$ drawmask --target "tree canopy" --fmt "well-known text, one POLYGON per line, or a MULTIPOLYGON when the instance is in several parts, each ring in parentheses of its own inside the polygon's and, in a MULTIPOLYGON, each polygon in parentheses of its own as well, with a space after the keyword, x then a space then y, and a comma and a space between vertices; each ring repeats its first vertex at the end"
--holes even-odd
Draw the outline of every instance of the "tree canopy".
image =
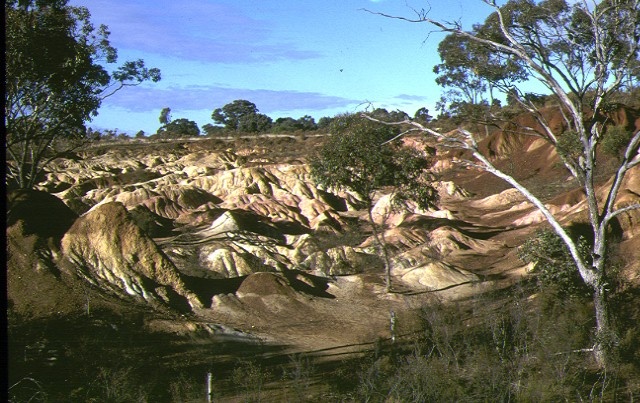
POLYGON ((357 115, 343 115, 335 118, 330 127, 331 136, 319 151, 311 163, 312 174, 316 182, 327 188, 346 189, 354 192, 366 202, 371 204, 375 192, 385 186, 396 186, 398 195, 414 199, 423 209, 432 206, 437 197, 426 177, 429 161, 425 154, 404 146, 398 142, 390 142, 398 133, 394 128, 372 122, 357 115), (418 196, 417 191, 423 193, 418 196))
POLYGON ((246 100, 234 100, 234 101, 214 110, 212 114, 212 118, 215 123, 224 125, 227 129, 235 131, 239 130, 240 126, 240 119, 245 116, 258 113, 258 107, 253 103, 246 100))
POLYGON ((110 73, 106 66, 117 62, 117 50, 110 45, 108 28, 102 24, 96 29, 90 20, 90 13, 86 8, 67 5, 67 0, 9 0, 5 2, 6 72, 5 112, 7 161, 7 184, 11 187, 30 188, 35 185, 48 162, 70 146, 70 141, 83 138, 86 133, 85 124, 95 116, 102 100, 127 86, 133 86, 149 80, 155 82, 160 80, 160 70, 153 68, 147 68, 142 60, 128 61, 116 68, 110 73))
POLYGON ((283 117, 276 119, 272 127, 272 131, 275 133, 292 132, 299 131, 308 131, 315 130, 319 127, 316 123, 314 118, 308 115, 306 115, 296 119, 289 117, 283 117))
POLYGON ((394 187, 396 201, 401 202, 413 199, 422 209, 434 206, 438 198, 438 193, 431 185, 429 172, 430 162, 426 153, 404 146, 400 143, 391 141, 399 133, 393 127, 382 125, 363 118, 358 115, 344 115, 335 117, 330 127, 331 135, 311 162, 311 173, 316 183, 327 188, 352 191, 358 195, 366 204, 374 234, 385 260, 388 292, 390 288, 390 263, 384 243, 384 236, 379 233, 372 215, 372 211, 375 192, 386 186, 394 187))
POLYGON ((196 122, 190 120, 185 118, 182 118, 171 121, 163 126, 158 130, 158 134, 162 136, 173 137, 195 137, 200 135, 200 130, 196 122))
POLYGON ((237 131, 251 133, 255 133, 266 132, 270 130, 272 126, 272 119, 268 116, 264 114, 258 113, 249 113, 239 117, 238 122, 237 131))
POLYGON ((167 107, 166 107, 161 110, 161 112, 159 116, 159 120, 160 124, 165 125, 169 124, 171 121, 171 108, 167 107))

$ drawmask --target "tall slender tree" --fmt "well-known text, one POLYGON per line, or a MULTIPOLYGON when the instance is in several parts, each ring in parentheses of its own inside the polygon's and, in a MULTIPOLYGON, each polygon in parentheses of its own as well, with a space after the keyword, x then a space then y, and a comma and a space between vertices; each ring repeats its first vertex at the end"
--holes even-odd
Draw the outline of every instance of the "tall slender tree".
POLYGON ((167 107, 166 107, 161 110, 159 117, 159 120, 160 124, 164 126, 168 125, 171 121, 171 108, 167 107))
POLYGON ((385 279, 387 292, 391 291, 391 261, 384 237, 384 227, 377 224, 373 215, 374 199, 377 191, 387 186, 392 187, 397 200, 412 200, 423 208, 434 206, 438 199, 438 193, 431 185, 431 177, 428 170, 431 164, 427 155, 393 141, 398 132, 393 128, 372 122, 356 115, 344 115, 335 118, 331 125, 331 136, 313 159, 311 163, 312 176, 317 183, 325 187, 341 190, 349 190, 357 194, 366 206, 374 239, 385 264, 385 279))
MULTIPOLYGON (((416 16, 411 18, 375 13, 388 17, 415 23, 426 23, 449 35, 446 40, 453 43, 469 45, 452 60, 445 59, 442 71, 449 76, 446 85, 460 86, 453 73, 465 74, 477 78, 477 83, 489 83, 536 119, 541 129, 521 128, 524 133, 542 138, 557 149, 564 165, 585 191, 588 210, 588 218, 593 240, 588 257, 581 253, 577 243, 540 199, 512 176, 498 169, 479 147, 477 135, 461 126, 455 133, 441 133, 413 119, 394 123, 413 126, 409 131, 423 132, 438 139, 440 146, 467 149, 472 157, 465 163, 496 175, 521 192, 543 215, 568 248, 583 281, 593 292, 596 328, 593 352, 598 363, 606 368, 617 337, 611 321, 608 299, 610 284, 607 270, 610 239, 609 225, 620 215, 640 207, 640 203, 622 206, 616 203, 626 173, 640 164, 640 131, 632 132, 622 146, 622 156, 603 198, 598 197, 595 178, 598 147, 607 137, 608 113, 618 92, 630 90, 640 82, 640 0, 604 0, 599 2, 554 0, 511 0, 500 7, 495 0, 479 0, 494 10, 482 25, 475 26, 471 31, 464 30, 459 23, 447 23, 430 18, 427 10, 416 10, 416 16), (520 84, 523 80, 534 81, 546 88, 557 100, 557 107, 575 141, 571 152, 565 152, 561 138, 545 118, 540 106, 524 93, 520 84), (504 70, 484 69, 500 61, 501 66, 513 66, 504 70)), ((475 85, 472 90, 483 90, 475 85)))

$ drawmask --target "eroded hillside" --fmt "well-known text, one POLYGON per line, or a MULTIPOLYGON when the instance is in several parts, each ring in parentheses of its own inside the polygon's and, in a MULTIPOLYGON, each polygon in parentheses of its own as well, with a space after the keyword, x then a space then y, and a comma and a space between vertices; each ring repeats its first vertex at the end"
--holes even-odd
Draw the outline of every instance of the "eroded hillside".
MULTIPOLYGON (((204 140, 163 143, 95 144, 66 159, 56 160, 40 188, 56 197, 27 192, 10 195, 13 207, 9 216, 9 302, 15 310, 29 316, 89 309, 92 293, 127 303, 146 304, 162 311, 183 313, 185 319, 175 322, 155 321, 154 329, 188 332, 195 327, 216 325, 303 350, 344 346, 390 337, 389 315, 392 310, 407 316, 399 323, 411 332, 411 311, 434 293, 446 299, 458 299, 510 284, 529 270, 517 257, 517 248, 534 229, 545 224, 542 215, 515 190, 507 188, 491 176, 450 163, 461 156, 441 155, 435 166, 441 203, 437 210, 423 211, 412 205, 392 208, 388 192, 379 192, 373 212, 374 219, 385 227, 385 238, 392 256, 392 293, 384 292, 383 265, 362 203, 354 194, 318 188, 310 178, 308 155, 323 142, 321 137, 224 141, 204 140), (40 284, 45 293, 33 293, 33 284, 40 284)), ((540 140, 521 138, 496 133, 485 142, 500 164, 512 166, 512 171, 545 198, 552 212, 568 223, 584 219, 585 203, 557 163, 557 156, 540 140)), ((620 216, 621 252, 626 256, 624 274, 633 281, 638 281, 638 212, 620 216)), ((631 171, 622 187, 619 204, 637 200, 640 188, 638 170, 631 171)), ((403 140, 419 149, 426 146, 424 138, 414 137, 403 140)))

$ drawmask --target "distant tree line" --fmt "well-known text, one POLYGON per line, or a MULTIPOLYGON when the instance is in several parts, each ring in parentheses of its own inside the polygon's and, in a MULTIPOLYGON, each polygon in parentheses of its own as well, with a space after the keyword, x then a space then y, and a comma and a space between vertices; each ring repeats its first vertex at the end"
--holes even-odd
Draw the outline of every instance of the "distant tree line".
MULTIPOLYGON (((240 99, 231 102, 213 111, 211 116, 214 123, 206 123, 199 129, 197 122, 184 118, 172 120, 170 107, 166 107, 161 110, 159 117, 160 126, 156 133, 150 135, 141 130, 136 134, 134 138, 165 139, 204 136, 212 137, 245 134, 263 134, 267 133, 282 134, 307 133, 311 132, 328 133, 332 124, 340 119, 341 115, 321 117, 317 122, 312 116, 305 115, 296 119, 292 117, 281 117, 274 120, 261 112, 253 102, 240 99)), ((518 96, 515 92, 506 95, 504 103, 498 98, 474 100, 472 95, 473 91, 450 91, 445 93, 436 104, 437 117, 432 116, 430 110, 425 107, 420 108, 411 116, 406 112, 398 109, 391 111, 384 108, 371 109, 366 113, 371 117, 384 122, 415 122, 438 131, 454 130, 461 125, 467 123, 475 123, 486 128, 491 126, 491 121, 507 121, 515 115, 522 112, 518 101, 524 99, 539 108, 558 104, 557 96, 550 94, 525 93, 518 96)), ((121 140, 130 138, 116 129, 100 132, 88 130, 88 138, 94 140, 121 140)), ((633 87, 629 91, 617 93, 617 98, 620 102, 630 106, 640 104, 640 87, 633 87)), ((435 71, 441 74, 439 82, 443 85, 452 85, 453 79, 447 79, 445 74, 453 74, 445 64, 436 66, 435 71)), ((470 85, 464 81, 455 85, 470 85)), ((445 58, 446 54, 443 50, 440 57, 445 58)))
MULTIPOLYGON (((249 134, 272 133, 279 134, 313 132, 328 132, 331 125, 340 116, 326 116, 321 118, 316 122, 315 118, 309 115, 305 115, 296 119, 292 117, 281 117, 274 120, 266 114, 261 113, 256 105, 251 101, 240 99, 231 102, 213 110, 211 117, 214 123, 205 123, 200 129, 194 121, 183 118, 172 120, 171 115, 171 108, 166 107, 161 110, 159 117, 160 128, 151 138, 173 138, 198 136, 202 134, 212 137, 240 134, 249 134)), ((372 116, 382 120, 391 122, 406 119, 410 119, 410 115, 401 110, 389 111, 383 108, 378 108, 370 112, 372 116)), ((425 124, 431 121, 432 117, 427 108, 423 107, 416 112, 413 118, 425 124)), ((135 137, 145 137, 145 132, 139 132, 135 137)))
MULTIPOLYGON (((469 77, 462 79, 457 76, 461 73, 452 67, 459 61, 446 53, 440 48, 441 59, 448 61, 435 67, 434 71, 439 74, 438 83, 444 87, 457 85, 463 88, 446 91, 436 104, 437 117, 432 116, 430 110, 425 107, 419 109, 411 116, 406 112, 398 109, 390 111, 384 108, 371 109, 366 112, 372 118, 385 122, 414 122, 439 131, 454 130, 462 124, 473 123, 486 128, 491 126, 490 121, 509 121, 514 115, 522 112, 519 102, 523 99, 539 108, 558 104, 557 96, 532 93, 518 94, 514 91, 505 95, 504 102, 497 98, 483 98, 478 92, 486 91, 487 85, 472 84, 469 77)), ((255 103, 240 98, 215 109, 211 116, 213 123, 206 123, 199 129, 197 122, 184 118, 172 120, 170 107, 166 107, 161 110, 159 117, 160 126, 156 133, 149 136, 143 131, 139 131, 134 137, 157 139, 192 137, 203 135, 211 137, 245 134, 262 134, 266 133, 287 134, 315 132, 328 133, 331 126, 341 115, 321 117, 317 122, 312 116, 306 115, 298 118, 288 117, 281 117, 274 120, 267 115, 260 112, 255 103)), ((633 105, 639 94, 640 88, 632 88, 630 91, 619 93, 618 98, 624 103, 633 105)), ((112 130, 107 130, 97 136, 93 133, 93 140, 104 140, 127 139, 127 135, 118 135, 112 130)))

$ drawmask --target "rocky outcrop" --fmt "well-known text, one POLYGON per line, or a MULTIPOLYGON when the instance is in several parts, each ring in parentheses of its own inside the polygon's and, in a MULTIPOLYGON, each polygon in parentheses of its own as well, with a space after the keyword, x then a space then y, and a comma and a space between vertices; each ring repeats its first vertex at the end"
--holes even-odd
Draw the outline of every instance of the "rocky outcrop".
POLYGON ((246 251, 238 250, 232 246, 212 245, 208 245, 199 250, 199 261, 200 267, 206 271, 205 276, 211 278, 230 278, 246 276, 258 272, 273 271, 271 267, 264 265, 262 261, 254 255, 246 251))
POLYGON ((130 191, 123 190, 116 195, 104 198, 102 202, 116 201, 122 203, 125 207, 130 208, 140 205, 146 206, 149 210, 165 218, 175 219, 182 214, 193 210, 205 204, 214 205, 221 202, 220 199, 206 192, 201 189, 190 186, 172 185, 165 185, 152 189, 146 186, 130 191))
MULTIPOLYGON (((289 149, 287 158, 275 158, 264 145, 246 147, 222 142, 214 148, 204 142, 115 148, 105 147, 99 152, 85 152, 72 159, 56 161, 44 185, 77 211, 86 212, 63 238, 64 267, 112 293, 162 305, 198 306, 186 284, 194 289, 210 282, 232 282, 263 273, 274 274, 254 277, 277 283, 279 276, 295 270, 337 281, 337 276, 383 276, 383 264, 364 203, 352 193, 316 187, 305 158, 289 158, 300 150, 289 149)), ((495 241, 493 236, 508 227, 518 234, 541 223, 545 219, 520 193, 503 185, 492 195, 487 177, 469 169, 455 171, 467 180, 434 182, 441 200, 450 209, 423 210, 411 203, 395 206, 387 188, 376 194, 373 216, 381 232, 392 260, 392 276, 412 289, 438 289, 479 280, 473 273, 494 269, 467 266, 470 256, 487 256, 506 248, 505 240, 495 241), (471 200, 472 194, 483 195, 477 200, 471 200)), ((491 152, 497 164, 514 163, 510 169, 557 175, 556 171, 551 172, 557 157, 544 141, 494 131, 484 140, 482 146, 491 152), (514 162, 503 158, 508 153, 515 154, 514 162)), ((569 222, 584 214, 584 195, 574 192, 545 201, 551 210, 569 222)), ((632 170, 620 191, 617 206, 624 206, 638 199, 638 176, 632 170)), ((638 232, 638 212, 629 212, 617 217, 625 240, 633 238, 638 232)), ((463 153, 449 153, 440 160, 439 170, 452 167, 451 162, 464 157, 463 153)), ((403 139, 411 145, 423 149, 429 142, 422 137, 403 139)), ((552 119, 559 131, 563 123, 552 119)), ((208 294, 198 288, 198 295, 208 294)))
POLYGON ((9 308, 26 318, 43 316, 74 311, 81 311, 84 297, 73 282, 61 275, 56 263, 60 255, 60 240, 77 217, 61 200, 52 195, 43 192, 27 190, 12 191, 7 194, 6 260, 7 302, 9 308))
POLYGON ((331 248, 325 251, 318 251, 309 255, 300 265, 300 267, 317 275, 325 276, 348 275, 361 273, 373 267, 381 267, 381 261, 377 256, 368 254, 363 251, 347 246, 342 246, 331 248))
POLYGON ((396 270, 393 274, 401 278, 402 282, 414 289, 435 290, 445 289, 454 286, 474 282, 479 280, 478 276, 465 270, 453 266, 444 262, 432 262, 407 269, 396 270))
POLYGON ((292 298, 296 296, 296 292, 286 278, 278 274, 270 273, 257 273, 247 277, 242 283, 236 293, 241 298, 251 296, 264 297, 274 295, 283 296, 292 298))
POLYGON ((62 238, 62 250, 65 263, 64 267, 93 285, 117 295, 138 299, 154 305, 165 305, 182 310, 187 310, 201 305, 194 295, 187 290, 178 272, 173 264, 157 246, 133 221, 122 204, 115 202, 101 204, 78 219, 62 238))

